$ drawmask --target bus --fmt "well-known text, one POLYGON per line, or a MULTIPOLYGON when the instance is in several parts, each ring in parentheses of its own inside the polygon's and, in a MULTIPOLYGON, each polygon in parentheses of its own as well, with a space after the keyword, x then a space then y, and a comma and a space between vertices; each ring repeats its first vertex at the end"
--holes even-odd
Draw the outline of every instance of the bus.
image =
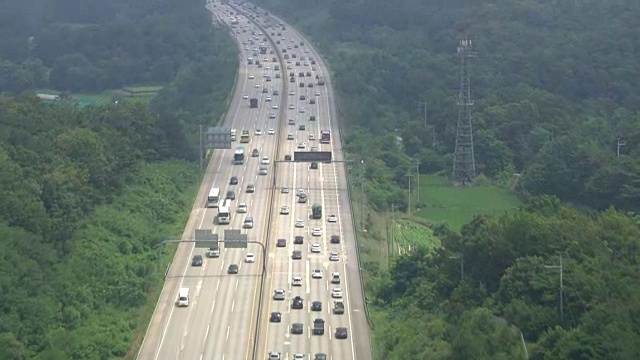
POLYGON ((219 202, 220 198, 219 199, 220 193, 220 189, 215 187, 212 187, 207 198, 207 207, 210 208, 216 208, 219 206, 219 202))
POLYGON ((234 164, 236 165, 240 165, 244 164, 245 156, 245 148, 242 146, 238 146, 235 151, 234 154, 234 164))
POLYGON ((219 205, 218 209, 218 213, 217 218, 218 224, 222 224, 221 225, 230 223, 230 209, 231 201, 230 199, 226 199, 219 205))
POLYGON ((321 137, 320 142, 323 143, 330 143, 331 140, 330 135, 330 131, 328 130, 322 130, 321 133, 321 137))
POLYGON ((240 142, 243 143, 248 143, 250 142, 250 138, 249 131, 247 130, 242 130, 240 142))

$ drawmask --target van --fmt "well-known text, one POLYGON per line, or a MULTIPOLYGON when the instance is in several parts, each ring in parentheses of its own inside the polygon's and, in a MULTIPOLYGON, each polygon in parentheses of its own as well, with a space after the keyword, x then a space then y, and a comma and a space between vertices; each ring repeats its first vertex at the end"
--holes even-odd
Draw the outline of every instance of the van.
POLYGON ((189 304, 189 288, 181 288, 179 289, 177 305, 180 307, 187 307, 189 304))

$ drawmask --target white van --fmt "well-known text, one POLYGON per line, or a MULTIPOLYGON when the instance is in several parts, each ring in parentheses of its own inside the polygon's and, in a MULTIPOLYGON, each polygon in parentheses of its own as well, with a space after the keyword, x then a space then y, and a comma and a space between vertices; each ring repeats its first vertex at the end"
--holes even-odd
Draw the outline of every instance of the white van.
POLYGON ((177 305, 180 307, 187 307, 189 304, 189 288, 181 288, 179 289, 177 305))

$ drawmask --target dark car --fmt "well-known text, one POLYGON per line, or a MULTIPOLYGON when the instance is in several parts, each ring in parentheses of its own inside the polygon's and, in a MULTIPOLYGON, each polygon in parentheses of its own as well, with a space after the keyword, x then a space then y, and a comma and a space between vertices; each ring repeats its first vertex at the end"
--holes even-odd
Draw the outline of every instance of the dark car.
POLYGON ((238 274, 239 268, 237 264, 230 264, 228 268, 228 274, 238 274))
POLYGON ((327 354, 321 353, 316 353, 314 357, 314 360, 327 360, 328 358, 327 354))
POLYGON ((253 149, 252 152, 251 156, 254 157, 259 157, 259 153, 258 149, 253 149))
POLYGON ((322 302, 320 301, 313 301, 311 305, 311 311, 322 311, 322 302))
POLYGON ((336 330, 335 334, 335 338, 340 339, 347 339, 348 336, 347 329, 346 327, 337 327, 336 330))
POLYGON ((318 163, 316 162, 311 162, 310 168, 313 169, 318 169, 318 163))
POLYGON ((338 235, 331 235, 330 239, 330 243, 335 244, 339 244, 340 242, 340 236, 338 235))
POLYGON ((294 240, 294 244, 303 244, 304 242, 304 237, 302 236, 295 236, 294 240))
POLYGON ((192 261, 192 266, 202 266, 203 264, 203 259, 202 255, 194 255, 192 261))
POLYGON ((312 73, 310 72, 306 72, 306 76, 310 77, 311 75, 312 77, 312 73))
POLYGON ((296 250, 292 252, 292 259, 297 260, 303 259, 302 258, 302 252, 300 250, 296 250))
POLYGON ((311 115, 309 118, 309 121, 316 121, 316 117, 315 115, 311 115))
POLYGON ((306 96, 304 95, 300 95, 299 99, 302 100, 306 100, 306 96))
POLYGON ((292 156, 289 154, 288 154, 284 156, 284 160, 287 161, 292 161, 292 156))
POLYGON ((279 247, 286 247, 286 239, 278 239, 276 243, 276 246, 279 247))
POLYGON ((291 327, 291 334, 303 334, 303 331, 304 327, 302 323, 293 323, 291 327))
POLYGON ((299 130, 304 131, 306 130, 306 126, 304 124, 300 124, 302 125, 299 125, 299 130))
POLYGON ((272 312, 270 316, 270 322, 281 322, 282 318, 282 314, 279 312, 272 312))
POLYGON ((235 197, 235 192, 231 190, 230 189, 227 193, 226 198, 231 200, 235 200, 236 196, 235 197))
POLYGON ((237 185, 238 183, 238 177, 236 176, 232 176, 230 180, 230 185, 237 185))
POLYGON ((295 296, 292 300, 291 308, 294 309, 303 309, 303 298, 299 296, 295 296))

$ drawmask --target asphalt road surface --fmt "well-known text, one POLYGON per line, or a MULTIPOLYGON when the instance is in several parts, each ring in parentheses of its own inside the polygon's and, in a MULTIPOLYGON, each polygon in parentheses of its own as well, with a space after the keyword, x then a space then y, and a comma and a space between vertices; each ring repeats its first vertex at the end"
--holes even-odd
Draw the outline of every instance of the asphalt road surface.
POLYGON ((326 353, 329 359, 371 359, 368 327, 365 315, 356 255, 352 216, 349 206, 344 162, 319 163, 317 169, 311 169, 310 163, 285 162, 284 157, 298 151, 332 151, 334 160, 343 161, 333 95, 327 70, 318 54, 301 35, 280 20, 264 14, 262 10, 252 11, 211 2, 206 5, 212 13, 214 23, 232 27, 230 33, 238 42, 240 66, 235 91, 224 125, 237 130, 237 141, 231 149, 214 151, 182 239, 193 240, 194 229, 211 229, 222 237, 224 229, 241 229, 248 239, 262 244, 249 244, 248 249, 228 249, 221 245, 220 258, 205 258, 205 249, 195 248, 193 243, 186 242, 179 245, 138 356, 139 359, 267 359, 270 353, 279 353, 282 359, 290 359, 296 354, 304 354, 306 359, 313 359, 316 353, 326 353), (230 225, 218 225, 215 220, 219 209, 206 207, 206 199, 211 187, 219 187, 223 198, 229 189, 235 191, 236 199, 232 201, 230 225), (332 288, 341 288, 346 309, 343 315, 333 314, 332 288), (178 290, 183 287, 190 288, 189 307, 176 307, 178 290), (245 146, 247 157, 243 165, 232 165, 235 146, 245 146), (312 336, 313 321, 316 317, 325 320, 325 334, 312 336), (304 298, 304 309, 291 310, 291 300, 295 295, 304 298), (258 175, 258 167, 264 156, 269 158, 268 175, 258 175), (316 203, 322 206, 322 219, 311 219, 311 206, 316 203), (285 289, 285 301, 272 301, 273 289, 285 289), (347 327, 348 339, 335 339, 336 327, 347 327), (203 266, 191 267, 191 258, 197 254, 204 256, 203 266), (291 335, 292 323, 303 323, 303 335, 291 335), (320 143, 320 131, 330 129, 330 143, 320 143), (250 130, 250 143, 239 143, 241 130, 250 130), (252 229, 241 228, 246 216, 252 216, 255 223, 252 229), (281 312, 281 323, 269 322, 271 312, 281 312), (311 311, 311 301, 322 301, 322 311, 311 311), (297 191, 304 191, 308 198, 306 203, 297 202, 297 191), (227 274, 230 264, 239 265, 239 274, 227 274), (250 108, 248 98, 259 98, 259 108, 250 108), (292 260, 292 250, 302 251, 302 260, 292 260), (340 284, 330 284, 332 273, 340 274, 340 284), (341 236, 340 244, 330 244, 331 234, 341 236), (255 253, 255 263, 244 262, 247 253, 255 253), (295 235, 304 236, 304 244, 293 245, 295 235), (317 85, 316 75, 325 76, 326 86, 317 85), (236 213, 240 203, 247 204, 247 213, 236 213), (249 58, 261 61, 262 67, 247 64, 249 58), (246 193, 247 184, 255 184, 256 193, 246 193), (292 286, 293 277, 301 277, 302 286, 292 286), (286 247, 276 247, 276 239, 286 239, 286 247), (322 278, 311 278, 312 270, 321 270, 322 278), (329 261, 330 252, 338 252, 338 261, 329 261), (279 214, 282 206, 289 207, 289 215, 279 214), (230 185, 231 176, 238 176, 238 185, 230 185), (312 243, 320 246, 319 253, 311 252, 312 243), (260 44, 268 47, 267 54, 260 54, 260 44), (294 220, 302 220, 305 225, 296 228, 294 220), (311 236, 314 228, 320 229, 320 236, 311 236), (258 149, 259 157, 250 157, 253 149, 258 149), (289 72, 294 72, 295 82, 289 82, 289 72), (328 222, 329 215, 335 215, 337 222, 328 222), (290 61, 283 58, 285 48, 290 61))

